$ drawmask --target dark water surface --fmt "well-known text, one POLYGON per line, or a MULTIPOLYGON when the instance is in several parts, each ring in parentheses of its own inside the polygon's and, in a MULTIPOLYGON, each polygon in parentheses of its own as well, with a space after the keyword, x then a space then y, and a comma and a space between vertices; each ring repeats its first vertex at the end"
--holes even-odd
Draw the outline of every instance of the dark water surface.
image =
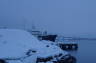
POLYGON ((77 58, 77 63, 96 63, 96 41, 93 41, 89 40, 91 41, 83 40, 85 41, 82 40, 80 41, 78 41, 78 45, 79 45, 78 51, 70 52, 71 54, 77 58))

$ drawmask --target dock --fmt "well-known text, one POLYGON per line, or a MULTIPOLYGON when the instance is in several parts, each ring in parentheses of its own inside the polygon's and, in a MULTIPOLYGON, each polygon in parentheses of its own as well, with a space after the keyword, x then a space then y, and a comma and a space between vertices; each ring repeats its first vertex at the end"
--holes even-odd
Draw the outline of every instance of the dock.
POLYGON ((78 44, 59 44, 59 47, 64 50, 73 50, 71 51, 75 50, 78 50, 78 44))

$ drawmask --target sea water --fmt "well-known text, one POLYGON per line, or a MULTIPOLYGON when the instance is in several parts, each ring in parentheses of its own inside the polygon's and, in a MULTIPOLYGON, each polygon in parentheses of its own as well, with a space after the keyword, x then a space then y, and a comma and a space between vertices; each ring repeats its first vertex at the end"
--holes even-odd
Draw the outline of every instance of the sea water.
POLYGON ((76 57, 77 61, 77 63, 96 63, 96 41, 92 40, 81 40, 79 41, 78 42, 78 50, 76 51, 70 51, 70 55, 71 54, 76 57))

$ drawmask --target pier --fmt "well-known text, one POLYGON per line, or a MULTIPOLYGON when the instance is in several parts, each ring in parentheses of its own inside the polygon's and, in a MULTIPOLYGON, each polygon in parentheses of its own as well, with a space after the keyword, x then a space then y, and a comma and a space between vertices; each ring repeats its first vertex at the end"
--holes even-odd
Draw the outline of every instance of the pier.
POLYGON ((71 44, 59 44, 59 47, 64 50, 78 50, 78 44, 73 44, 69 43, 71 44))

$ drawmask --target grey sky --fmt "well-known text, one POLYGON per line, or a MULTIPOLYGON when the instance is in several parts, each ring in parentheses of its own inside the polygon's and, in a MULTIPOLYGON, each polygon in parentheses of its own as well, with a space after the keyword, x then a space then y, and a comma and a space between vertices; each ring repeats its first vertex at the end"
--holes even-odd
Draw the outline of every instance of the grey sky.
POLYGON ((25 22, 27 27, 28 25, 28 28, 31 28, 32 23, 36 23, 34 24, 38 27, 37 28, 41 29, 46 30, 53 33, 58 33, 66 35, 76 35, 89 34, 93 34, 91 35, 95 34, 96 36, 96 28, 95 30, 96 24, 95 26, 96 22, 96 0, 0 0, 0 26, 6 26, 16 28, 22 26, 25 22))

